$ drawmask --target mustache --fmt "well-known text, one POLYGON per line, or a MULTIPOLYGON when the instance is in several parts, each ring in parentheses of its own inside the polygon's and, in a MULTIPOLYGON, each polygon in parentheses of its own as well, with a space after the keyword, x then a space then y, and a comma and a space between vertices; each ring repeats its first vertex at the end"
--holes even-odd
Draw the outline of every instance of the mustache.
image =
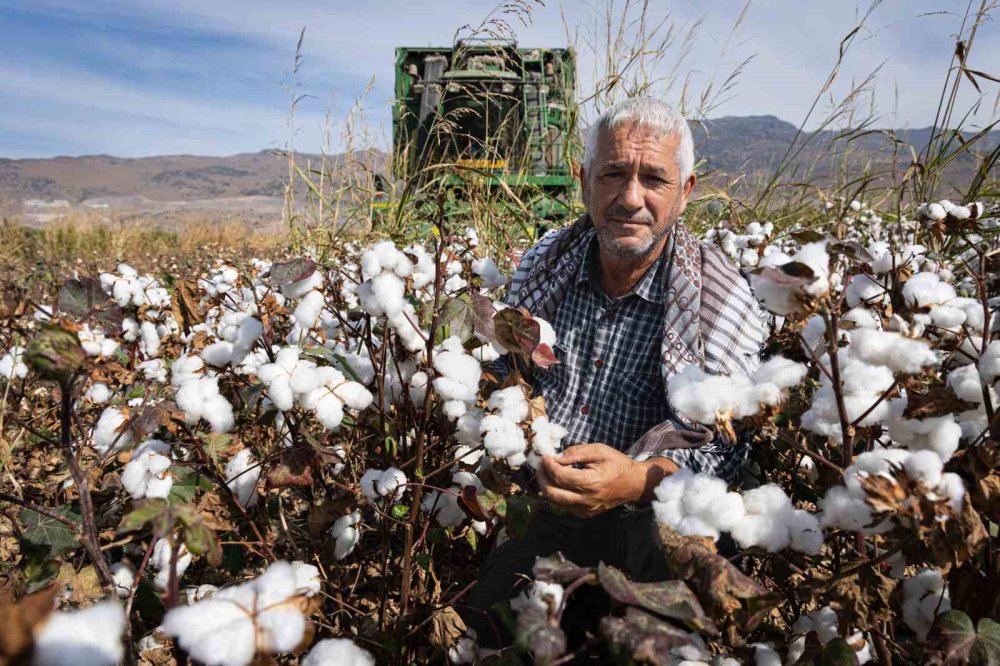
POLYGON ((630 223, 652 225, 655 221, 653 215, 647 210, 643 208, 637 211, 631 211, 617 204, 609 208, 606 214, 606 218, 611 219, 613 218, 630 223))

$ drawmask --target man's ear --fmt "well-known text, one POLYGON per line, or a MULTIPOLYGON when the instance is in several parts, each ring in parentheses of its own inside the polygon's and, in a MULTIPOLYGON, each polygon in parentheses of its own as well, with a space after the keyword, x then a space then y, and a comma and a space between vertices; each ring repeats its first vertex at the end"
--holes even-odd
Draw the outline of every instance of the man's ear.
POLYGON ((687 204, 695 186, 697 179, 696 175, 693 171, 683 185, 680 195, 680 203, 678 213, 678 215, 683 214, 686 209, 687 204))

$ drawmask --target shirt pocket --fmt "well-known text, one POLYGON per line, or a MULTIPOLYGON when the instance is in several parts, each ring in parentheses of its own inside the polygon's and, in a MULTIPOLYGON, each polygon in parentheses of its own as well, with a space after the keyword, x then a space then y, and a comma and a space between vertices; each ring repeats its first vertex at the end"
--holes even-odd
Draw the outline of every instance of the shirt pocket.
POLYGON ((629 446, 651 428, 669 417, 669 407, 662 379, 658 372, 645 373, 629 372, 611 376, 613 394, 609 416, 615 421, 614 431, 619 447, 623 449, 629 446))

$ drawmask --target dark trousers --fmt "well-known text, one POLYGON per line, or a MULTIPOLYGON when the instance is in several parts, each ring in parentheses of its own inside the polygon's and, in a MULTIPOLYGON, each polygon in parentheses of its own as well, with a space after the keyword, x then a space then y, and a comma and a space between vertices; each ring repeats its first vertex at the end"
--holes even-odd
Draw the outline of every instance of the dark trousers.
MULTIPOLYGON (((511 538, 494 548, 487 556, 481 567, 479 580, 471 591, 466 607, 459 609, 467 625, 477 631, 479 645, 492 648, 506 647, 513 642, 509 632, 501 625, 490 608, 495 604, 520 594, 530 578, 535 559, 561 552, 569 561, 582 566, 595 566, 600 562, 622 569, 632 580, 642 582, 665 580, 668 575, 664 559, 654 533, 655 523, 650 507, 631 509, 620 507, 594 517, 585 519, 566 514, 557 514, 546 508, 540 509, 531 519, 526 536, 521 539, 511 538)), ((568 634, 575 633, 568 626, 577 615, 571 614, 569 604, 562 623, 568 634)))

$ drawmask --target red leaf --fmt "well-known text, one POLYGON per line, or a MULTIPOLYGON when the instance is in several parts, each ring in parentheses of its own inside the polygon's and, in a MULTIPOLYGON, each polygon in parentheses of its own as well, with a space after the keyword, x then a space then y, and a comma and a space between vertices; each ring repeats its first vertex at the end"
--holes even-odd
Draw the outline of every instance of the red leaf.
POLYGON ((548 369, 550 366, 561 363, 556 357, 551 347, 545 343, 539 343, 534 350, 531 357, 533 362, 542 369, 548 369))

